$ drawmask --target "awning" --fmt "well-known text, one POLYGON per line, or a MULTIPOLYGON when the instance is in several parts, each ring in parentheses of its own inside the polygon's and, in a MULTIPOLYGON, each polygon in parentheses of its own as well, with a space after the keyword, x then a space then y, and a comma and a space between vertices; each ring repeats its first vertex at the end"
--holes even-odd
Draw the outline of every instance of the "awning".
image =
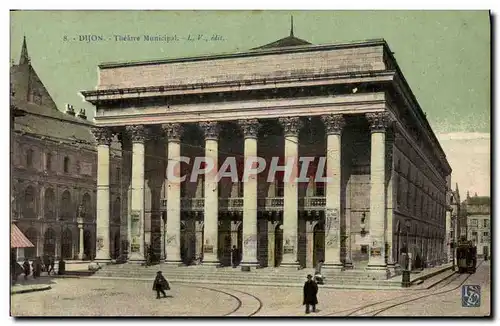
POLYGON ((31 242, 21 231, 15 224, 11 224, 11 248, 19 248, 34 247, 34 246, 31 242))

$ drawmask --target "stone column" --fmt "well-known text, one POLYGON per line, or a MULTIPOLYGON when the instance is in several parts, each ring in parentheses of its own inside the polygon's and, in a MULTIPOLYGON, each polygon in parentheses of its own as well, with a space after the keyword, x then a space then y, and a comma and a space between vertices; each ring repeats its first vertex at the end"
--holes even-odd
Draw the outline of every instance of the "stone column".
POLYGON ((203 251, 203 247, 204 227, 204 222, 202 221, 195 221, 195 248, 196 246, 195 255, 198 263, 199 259, 204 257, 203 251))
POLYGON ((207 167, 214 166, 209 170, 205 170, 204 213, 204 227, 203 231, 204 241, 203 258, 203 264, 208 265, 218 265, 219 261, 217 252, 218 248, 218 183, 217 179, 218 165, 218 141, 219 127, 217 122, 201 122, 200 125, 204 132, 205 140, 205 156, 207 160, 207 167))
POLYGON ((268 229, 267 227, 268 233, 268 267, 275 267, 275 257, 276 253, 275 250, 275 244, 276 228, 280 222, 276 221, 268 221, 268 229))
MULTIPOLYGON (((253 174, 248 176, 248 180, 244 180, 243 217, 243 252, 241 266, 246 269, 253 266, 255 267, 258 265, 257 254, 257 187, 257 174, 253 174)), ((258 119, 250 119, 248 120, 240 120, 238 122, 242 129, 244 134, 244 156, 245 162, 257 157, 257 140, 259 125, 258 119)))
POLYGON ((130 135, 132 143, 132 166, 131 189, 131 224, 130 226, 132 239, 130 239, 131 246, 129 261, 134 262, 141 263, 145 260, 144 251, 144 215, 145 180, 144 176, 145 162, 145 141, 146 131, 143 125, 126 126, 126 129, 130 135))
POLYGON ((83 220, 80 216, 80 218, 78 218, 79 239, 79 243, 78 258, 79 260, 83 260, 84 258, 84 229, 83 220))
POLYGON ((164 218, 164 212, 162 212, 161 221, 160 220, 161 225, 160 230, 160 243, 161 247, 160 258, 160 262, 164 262, 165 260, 165 234, 166 224, 164 218))
POLYGON ((341 243, 340 225, 341 211, 341 172, 342 168, 341 163, 341 134, 345 124, 345 118, 340 114, 322 115, 322 119, 325 125, 327 136, 327 155, 326 160, 327 164, 326 168, 327 172, 326 174, 329 179, 326 185, 325 235, 325 251, 324 268, 332 268, 339 269, 343 266, 340 259, 341 249, 340 251, 341 243))
POLYGON ((113 134, 109 128, 98 127, 91 129, 98 144, 97 149, 97 216, 96 220, 97 244, 96 261, 107 262, 111 261, 110 250, 110 232, 109 228, 110 206, 110 188, 109 181, 110 173, 110 142, 111 144, 113 134))
POLYGON ((385 203, 386 198, 385 179, 385 153, 386 155, 385 146, 386 130, 389 119, 387 112, 377 112, 375 113, 367 113, 366 116, 370 124, 371 132, 371 161, 370 170, 371 174, 370 179, 370 214, 369 218, 370 246, 370 255, 368 265, 368 269, 379 270, 386 270, 385 253, 385 203))
POLYGON ((284 153, 286 168, 292 170, 285 174, 284 183, 283 229, 283 258, 281 266, 286 267, 292 267, 297 268, 299 264, 298 259, 298 186, 297 179, 298 175, 299 135, 301 124, 299 117, 288 117, 284 118, 280 118, 279 121, 283 127, 284 131, 284 153))
POLYGON ((306 224, 306 268, 314 268, 314 252, 315 248, 314 237, 314 229, 318 222, 316 221, 307 221, 306 224))
POLYGON ((396 177, 394 167, 394 156, 393 154, 394 138, 393 130, 392 130, 387 134, 386 145, 386 161, 387 177, 386 208, 387 225, 385 231, 385 235, 386 243, 384 244, 384 248, 386 256, 386 260, 389 274, 393 277, 396 273, 396 268, 393 253, 393 245, 394 232, 393 228, 394 214, 394 203, 396 196, 394 183, 396 182, 396 177))
POLYGON ((180 159, 181 153, 181 146, 180 141, 182 130, 181 124, 176 123, 171 124, 164 124, 162 127, 166 135, 168 142, 168 151, 167 176, 170 174, 180 179, 177 180, 168 180, 166 190, 167 203, 166 242, 166 262, 177 264, 181 262, 180 246, 181 234, 180 224, 181 220, 181 187, 180 175, 181 171, 180 159))

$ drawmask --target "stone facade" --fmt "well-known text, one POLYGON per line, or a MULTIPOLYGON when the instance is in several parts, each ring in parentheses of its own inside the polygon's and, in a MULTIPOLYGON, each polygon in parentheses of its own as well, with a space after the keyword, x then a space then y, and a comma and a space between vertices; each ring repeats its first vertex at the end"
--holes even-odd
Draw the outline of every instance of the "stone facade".
MULTIPOLYGON (((128 214, 131 227, 129 239, 137 244, 129 255, 129 260, 142 259, 144 244, 152 244, 161 258, 168 262, 194 262, 231 264, 231 246, 239 249, 242 266, 311 267, 323 259, 325 269, 364 268, 390 274, 395 273, 402 253, 408 252, 430 263, 440 263, 446 259, 445 236, 445 218, 451 169, 438 142, 384 40, 335 45, 267 46, 242 53, 137 63, 100 64, 98 90, 82 92, 85 99, 97 106, 96 125, 119 134, 122 140, 133 139, 135 128, 147 130, 148 138, 122 142, 122 148, 132 148, 132 158, 123 157, 124 173, 136 186, 129 197, 135 207, 128 214), (326 157, 325 175, 332 177, 332 182, 289 182, 278 177, 276 182, 267 182, 267 172, 245 182, 224 178, 217 184, 211 175, 179 184, 166 179, 166 170, 175 167, 180 156, 209 156, 216 153, 220 165, 227 157, 235 157, 239 163, 253 156, 265 157, 268 166, 273 156, 279 156, 281 164, 288 158, 311 156, 316 157, 307 176, 315 176, 319 157, 326 157)), ((191 170, 187 164, 175 170, 182 176, 191 170)))
POLYGON ((491 217, 491 201, 490 197, 482 196, 477 196, 477 194, 471 198, 468 193, 464 203, 466 207, 467 223, 466 231, 467 239, 472 241, 477 248, 477 252, 478 256, 483 256, 486 254, 491 255, 491 223, 490 225, 491 217))
MULTIPOLYGON (((18 251, 18 259, 29 258, 46 255, 61 256, 65 259, 94 259, 96 250, 96 193, 97 159, 95 142, 90 131, 93 124, 88 121, 83 111, 75 112, 70 105, 65 113, 59 111, 47 90, 32 66, 28 55, 26 42, 24 39, 20 63, 11 67, 11 109, 22 111, 22 116, 17 116, 12 124, 11 137, 11 218, 36 247, 18 251)), ((117 170, 112 169, 112 186, 110 206, 114 217, 110 224, 111 240, 120 230, 120 202, 119 183, 122 179, 116 175, 117 170)), ((112 161, 119 166, 121 152, 113 153, 112 161)), ((120 247, 113 244, 113 257, 120 247)))

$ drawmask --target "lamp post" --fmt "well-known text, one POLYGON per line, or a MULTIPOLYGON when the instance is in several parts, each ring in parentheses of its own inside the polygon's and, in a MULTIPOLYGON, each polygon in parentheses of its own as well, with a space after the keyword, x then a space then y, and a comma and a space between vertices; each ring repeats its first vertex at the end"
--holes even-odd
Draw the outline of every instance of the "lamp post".
POLYGON ((60 275, 64 274, 65 270, 65 263, 63 257, 63 234, 64 218, 62 217, 59 218, 60 228, 60 242, 59 257, 58 274, 60 275))
POLYGON ((411 222, 408 220, 406 220, 405 225, 407 230, 406 231, 406 264, 404 272, 403 270, 402 283, 402 287, 410 287, 410 280, 409 259, 409 230, 411 226, 411 222))
POLYGON ((406 270, 409 270, 409 258, 410 260, 409 253, 409 232, 411 227, 411 223, 410 220, 406 220, 405 224, 406 228, 406 237, 407 249, 406 247, 407 259, 406 270))

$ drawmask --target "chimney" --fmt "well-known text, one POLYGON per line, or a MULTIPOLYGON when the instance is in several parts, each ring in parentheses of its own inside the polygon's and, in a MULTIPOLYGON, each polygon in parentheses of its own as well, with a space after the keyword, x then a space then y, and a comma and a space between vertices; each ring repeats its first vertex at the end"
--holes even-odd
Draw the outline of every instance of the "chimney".
POLYGON ((81 109, 78 115, 79 118, 86 120, 87 118, 86 114, 85 109, 81 109))
POLYGON ((66 104, 66 113, 70 115, 75 116, 75 112, 72 105, 68 104, 66 104))

